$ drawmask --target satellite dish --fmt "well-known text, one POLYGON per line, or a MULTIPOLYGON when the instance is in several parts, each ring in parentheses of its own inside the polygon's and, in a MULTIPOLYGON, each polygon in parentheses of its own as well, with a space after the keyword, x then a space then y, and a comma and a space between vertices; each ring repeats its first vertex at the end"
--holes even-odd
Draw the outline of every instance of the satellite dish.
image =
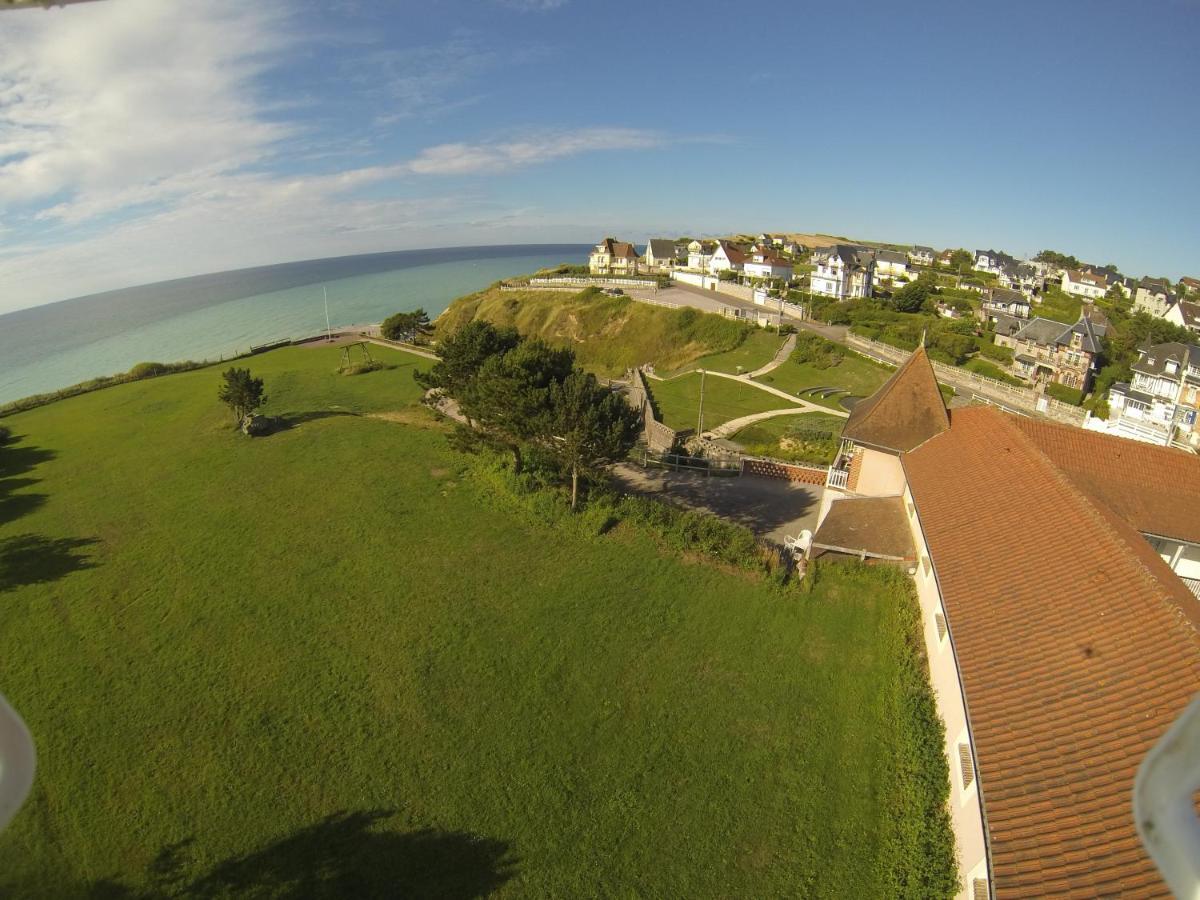
POLYGON ((6 827, 26 799, 32 785, 35 767, 35 748, 30 735, 21 719, 0 694, 0 832, 6 827))

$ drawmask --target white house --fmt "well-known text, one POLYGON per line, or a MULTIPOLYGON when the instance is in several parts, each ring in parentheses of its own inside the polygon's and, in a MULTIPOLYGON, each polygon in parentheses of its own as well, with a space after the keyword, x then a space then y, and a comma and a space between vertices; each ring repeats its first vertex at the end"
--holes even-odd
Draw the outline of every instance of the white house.
POLYGON ((988 272, 999 276, 1005 265, 1014 266, 1018 263, 1014 258, 1004 252, 987 249, 989 250, 976 250, 973 268, 978 271, 988 272))
POLYGON ((1064 894, 1119 894, 1136 883, 1148 894, 1167 895, 1166 887, 1137 836, 1131 796, 1138 764, 1200 688, 1200 515, 1200 458, 1196 456, 977 405, 947 412, 926 352, 920 347, 875 394, 857 403, 842 431, 842 446, 829 473, 808 553, 896 568, 913 578, 921 631, 951 781, 947 809, 955 838, 960 900, 1064 894), (974 515, 1003 496, 1004 515, 974 515))
POLYGON ((1104 297, 1108 290, 1108 281, 1104 275, 1071 269, 1067 269, 1063 274, 1061 284, 1063 291, 1074 296, 1095 299, 1104 297))
POLYGON ((1166 279, 1147 278, 1142 279, 1138 285, 1134 296, 1133 309, 1138 312, 1144 312, 1154 317, 1165 318, 1169 310, 1175 304, 1176 299, 1166 279))
POLYGON ((1028 297, 1032 297, 1034 293, 1044 288, 1044 281, 1036 268, 1026 263, 1004 264, 998 276, 998 282, 1003 287, 1020 291, 1028 297))
POLYGON ((914 265, 932 266, 935 258, 935 251, 929 247, 914 245, 908 252, 907 257, 914 265))
POLYGON ((637 275, 640 268, 640 259, 633 244, 609 237, 597 244, 589 257, 589 268, 591 273, 597 275, 637 275))
POLYGON ((689 243, 687 247, 687 269, 707 271, 714 251, 716 247, 716 243, 712 241, 705 241, 697 239, 689 243))
POLYGON ((984 321, 996 322, 996 316, 1005 315, 1023 319, 1030 319, 1032 308, 1029 299, 1019 290, 996 287, 986 291, 981 305, 979 318, 984 321))
POLYGON ((1115 383, 1109 393, 1109 432, 1123 436, 1168 445, 1175 439, 1193 446, 1200 444, 1200 430, 1197 426, 1197 416, 1200 409, 1200 347, 1174 342, 1152 345, 1147 343, 1138 348, 1139 360, 1131 365, 1133 376, 1130 383, 1115 383))
POLYGON ((665 269, 677 264, 677 249, 674 241, 665 239, 649 239, 644 256, 646 265, 652 269, 665 269))
POLYGON ((1178 300, 1168 311, 1164 317, 1167 321, 1194 332, 1200 333, 1200 302, 1194 302, 1187 300, 1178 300))
POLYGON ((874 279, 908 280, 911 276, 908 255, 902 252, 884 249, 880 249, 874 252, 874 279))
POLYGON ((810 277, 811 293, 842 299, 871 297, 873 288, 874 256, 872 252, 864 248, 840 244, 813 252, 813 262, 816 267, 810 277))
POLYGON ((743 271, 749 256, 745 250, 732 242, 724 240, 720 240, 712 254, 707 267, 710 274, 716 275, 720 272, 728 270, 743 271))
POLYGON ((760 244, 753 248, 745 262, 743 268, 744 273, 748 276, 759 278, 782 279, 789 282, 795 273, 791 261, 784 258, 766 246, 760 244))

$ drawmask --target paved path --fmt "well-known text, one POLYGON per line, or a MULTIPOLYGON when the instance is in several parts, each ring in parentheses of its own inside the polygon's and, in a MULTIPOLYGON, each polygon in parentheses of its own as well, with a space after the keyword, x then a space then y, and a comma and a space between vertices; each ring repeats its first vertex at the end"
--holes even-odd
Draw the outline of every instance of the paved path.
POLYGON ((795 348, 797 341, 797 335, 793 334, 788 336, 771 361, 765 365, 751 372, 744 375, 745 378, 752 379, 768 373, 774 370, 787 361, 792 352, 795 348))
POLYGON ((780 416, 785 416, 807 414, 813 411, 807 408, 790 408, 772 410, 748 415, 728 421, 705 432, 706 436, 716 439, 729 437, 743 428, 760 421, 780 416))

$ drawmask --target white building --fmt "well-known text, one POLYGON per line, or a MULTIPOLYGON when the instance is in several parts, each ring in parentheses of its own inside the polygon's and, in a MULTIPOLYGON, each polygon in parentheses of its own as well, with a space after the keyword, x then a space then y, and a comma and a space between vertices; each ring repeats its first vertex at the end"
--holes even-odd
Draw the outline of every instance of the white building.
POLYGON ((677 249, 674 241, 665 239, 649 239, 644 256, 646 266, 652 269, 668 269, 677 263, 677 249))
POLYGON ((1194 447, 1200 444, 1200 430, 1197 426, 1197 416, 1200 409, 1200 347, 1174 342, 1155 345, 1146 344, 1138 348, 1139 359, 1131 366, 1133 377, 1129 383, 1120 382, 1113 385, 1109 394, 1109 433, 1165 445, 1175 442, 1194 447))
POLYGON ((1174 294, 1165 279, 1143 278, 1138 285, 1134 297, 1133 307, 1136 312, 1144 312, 1156 318, 1166 318, 1167 314, 1176 301, 1174 294))
POLYGON ((1097 273, 1066 269, 1062 277, 1061 284, 1063 291, 1071 295, 1092 299, 1103 298, 1108 290, 1108 282, 1105 276, 1097 273))
POLYGON ((986 250, 976 250, 973 268, 978 271, 988 272, 999 276, 1005 266, 1014 266, 1018 263, 1013 257, 1003 252, 990 249, 986 250))
POLYGON ((909 265, 908 255, 902 252, 884 249, 874 251, 874 280, 885 279, 908 281, 912 275, 909 265))
POLYGON ((640 258, 633 244, 608 237, 594 247, 589 257, 589 271, 595 275, 637 275, 640 269, 640 258))
POLYGON ((914 265, 929 266, 933 265, 935 257, 935 251, 929 247, 914 245, 908 252, 907 257, 914 265))
POLYGON ((697 239, 689 243, 687 249, 687 268, 694 270, 707 271, 712 258, 713 253, 716 248, 716 243, 712 241, 705 241, 697 239))
POLYGON ((863 248, 840 244, 813 252, 813 262, 816 267, 810 277, 811 293, 842 299, 871 297, 873 288, 874 256, 871 251, 863 248))
POLYGON ((793 278, 794 270, 791 262, 764 245, 759 245, 752 249, 743 266, 744 273, 748 276, 758 278, 781 279, 789 282, 793 278))
POLYGON ((724 240, 719 240, 711 256, 707 267, 710 274, 716 275, 722 271, 731 270, 740 272, 744 270, 745 264, 749 257, 748 253, 743 248, 732 242, 724 240))

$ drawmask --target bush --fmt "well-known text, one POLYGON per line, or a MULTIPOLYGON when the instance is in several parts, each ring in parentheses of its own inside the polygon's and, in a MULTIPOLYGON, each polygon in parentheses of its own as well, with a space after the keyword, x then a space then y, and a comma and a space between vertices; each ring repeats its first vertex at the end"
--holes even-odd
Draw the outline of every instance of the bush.
POLYGON ((1081 405, 1082 399, 1082 391, 1062 384, 1052 382, 1045 385, 1045 390, 1046 394, 1051 397, 1062 402, 1077 406, 1081 405))
POLYGON ((805 331, 798 335, 796 346, 792 354, 792 360, 800 364, 808 363, 818 370, 822 370, 834 367, 840 364, 845 357, 845 351, 840 345, 830 341, 814 333, 805 331))
POLYGON ((1013 348, 997 345, 991 341, 981 340, 979 343, 979 351, 982 356, 995 361, 1006 365, 1011 364, 1014 354, 1013 348))

